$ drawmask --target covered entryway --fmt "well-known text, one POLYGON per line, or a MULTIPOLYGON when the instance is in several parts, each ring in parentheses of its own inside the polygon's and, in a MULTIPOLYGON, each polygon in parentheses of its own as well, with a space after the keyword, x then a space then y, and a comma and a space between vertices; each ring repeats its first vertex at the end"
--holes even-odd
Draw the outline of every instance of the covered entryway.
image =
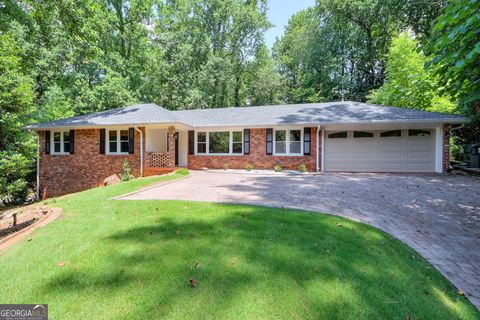
POLYGON ((435 172, 435 140, 435 129, 417 129, 373 130, 362 129, 360 130, 338 130, 325 132, 325 146, 324 151, 325 171, 350 172, 435 172))

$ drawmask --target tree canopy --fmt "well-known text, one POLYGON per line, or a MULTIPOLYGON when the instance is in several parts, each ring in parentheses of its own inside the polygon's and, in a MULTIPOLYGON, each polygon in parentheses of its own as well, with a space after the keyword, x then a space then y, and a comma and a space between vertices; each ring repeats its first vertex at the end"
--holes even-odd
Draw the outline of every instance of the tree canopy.
POLYGON ((378 89, 372 91, 369 97, 369 101, 373 103, 394 106, 403 107, 420 110, 453 113, 457 111, 457 105, 451 97, 447 95, 440 95, 441 87, 438 80, 433 71, 426 70, 424 66, 427 61, 427 57, 421 52, 417 52, 418 42, 406 32, 393 39, 391 47, 387 56, 386 75, 386 82, 378 89))

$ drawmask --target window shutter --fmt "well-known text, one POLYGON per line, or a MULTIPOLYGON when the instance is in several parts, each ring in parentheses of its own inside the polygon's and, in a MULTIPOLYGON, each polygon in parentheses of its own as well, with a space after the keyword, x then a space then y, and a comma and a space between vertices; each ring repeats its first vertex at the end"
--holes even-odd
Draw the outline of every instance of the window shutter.
POLYGON ((104 129, 100 129, 100 154, 105 154, 105 140, 106 130, 104 129))
POLYGON ((128 134, 129 144, 129 154, 134 154, 134 128, 129 128, 128 134))
POLYGON ((250 153, 250 129, 244 129, 243 140, 243 145, 244 155, 249 155, 250 153))
POLYGON ((304 155, 311 155, 311 128, 304 128, 304 155))
POLYGON ((74 133, 75 135, 75 130, 71 129, 69 134, 70 140, 70 154, 74 154, 75 138, 74 133))
POLYGON ((272 155, 273 153, 273 129, 269 128, 270 129, 266 129, 266 154, 268 155, 272 155))
POLYGON ((188 131, 188 153, 191 155, 195 154, 194 153, 194 131, 192 130, 190 131, 188 131))
POLYGON ((49 131, 45 131, 45 154, 50 154, 51 137, 51 132, 49 131))

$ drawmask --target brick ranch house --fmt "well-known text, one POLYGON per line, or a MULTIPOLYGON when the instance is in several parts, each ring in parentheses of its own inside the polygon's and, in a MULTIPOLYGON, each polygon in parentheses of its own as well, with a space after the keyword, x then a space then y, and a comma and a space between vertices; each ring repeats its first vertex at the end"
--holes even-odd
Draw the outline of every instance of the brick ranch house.
POLYGON ((284 169, 297 169, 299 164, 305 164, 309 171, 378 172, 442 172, 448 168, 449 156, 449 131, 452 125, 462 124, 467 120, 459 116, 353 102, 324 103, 170 111, 153 104, 140 104, 102 112, 32 125, 27 128, 38 132, 39 138, 38 184, 41 197, 50 197, 78 191, 97 186, 108 176, 121 172, 124 159, 129 161, 133 175, 137 177, 154 174, 163 168, 186 167, 190 169, 221 168, 226 164, 231 168, 244 168, 249 163, 256 169, 272 169, 277 163, 284 169))

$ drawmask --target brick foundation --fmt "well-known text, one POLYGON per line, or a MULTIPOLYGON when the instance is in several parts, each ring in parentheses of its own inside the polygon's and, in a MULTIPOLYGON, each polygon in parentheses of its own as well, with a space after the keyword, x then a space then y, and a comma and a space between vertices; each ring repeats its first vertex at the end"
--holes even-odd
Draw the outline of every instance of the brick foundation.
MULTIPOLYGON (((280 156, 266 155, 266 128, 260 129, 250 129, 250 155, 229 156, 201 155, 188 155, 188 167, 191 169, 214 168, 218 169, 223 167, 226 162, 231 169, 244 169, 246 164, 251 164, 254 169, 272 169, 277 164, 281 165, 282 169, 297 170, 299 164, 306 164, 308 171, 316 171, 316 128, 312 128, 311 137, 311 155, 307 156, 280 156)), ((321 146, 319 147, 321 153, 321 146)))
MULTIPOLYGON (((133 175, 137 178, 140 174, 140 134, 135 130, 134 147, 134 154, 120 155, 110 155, 100 154, 100 129, 83 129, 81 130, 75 130, 75 147, 74 154, 60 155, 45 154, 45 132, 39 132, 40 142, 40 196, 44 198, 56 196, 79 191, 102 185, 105 178, 113 174, 120 174, 122 171, 122 166, 124 159, 128 159, 133 175)), ((144 151, 145 149, 145 133, 144 135, 144 151)), ((144 132, 144 128, 139 128, 144 132)))

